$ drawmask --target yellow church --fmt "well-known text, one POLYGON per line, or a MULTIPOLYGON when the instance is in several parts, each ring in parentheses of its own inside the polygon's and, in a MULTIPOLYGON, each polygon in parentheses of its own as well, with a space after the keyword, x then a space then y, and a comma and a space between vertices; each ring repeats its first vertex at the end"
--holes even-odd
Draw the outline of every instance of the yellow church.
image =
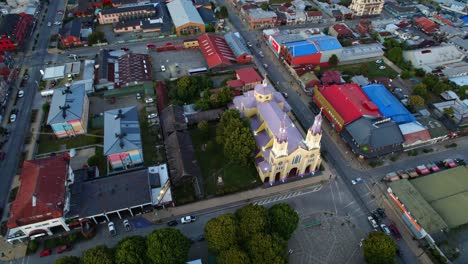
POLYGON ((315 117, 314 124, 308 131, 305 139, 288 115, 291 109, 283 96, 264 80, 262 84, 257 84, 254 89, 243 94, 244 95, 234 97, 233 102, 235 108, 240 111, 241 115, 249 119, 250 123, 250 127, 254 135, 256 141, 257 147, 255 158, 255 163, 260 177, 263 182, 272 184, 278 181, 284 181, 289 178, 302 177, 315 173, 318 169, 321 163, 320 150, 320 142, 322 134, 321 123, 322 125, 322 118, 321 113, 315 117))

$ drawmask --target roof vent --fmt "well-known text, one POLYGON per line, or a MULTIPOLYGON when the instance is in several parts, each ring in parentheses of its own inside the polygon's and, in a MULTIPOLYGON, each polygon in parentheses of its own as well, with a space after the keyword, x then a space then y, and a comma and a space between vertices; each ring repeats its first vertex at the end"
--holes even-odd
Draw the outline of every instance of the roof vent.
POLYGON ((115 121, 116 120, 120 118, 124 118, 125 117, 121 109, 119 109, 118 112, 114 117, 115 121))
POLYGON ((71 92, 70 86, 66 86, 66 89, 62 90, 62 93, 63 95, 68 94, 72 94, 72 90, 71 92))
POLYGON ((65 119, 67 115, 66 111, 71 107, 67 104, 68 105, 60 106, 59 105, 59 109, 62 110, 62 117, 65 119))

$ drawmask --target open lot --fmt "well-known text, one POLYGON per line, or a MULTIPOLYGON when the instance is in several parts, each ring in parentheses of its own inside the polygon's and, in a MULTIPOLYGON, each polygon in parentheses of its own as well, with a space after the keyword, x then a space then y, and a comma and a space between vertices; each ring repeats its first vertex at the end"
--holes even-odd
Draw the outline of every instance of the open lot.
POLYGON ((387 77, 392 79, 396 77, 397 73, 387 65, 383 63, 378 65, 374 60, 369 62, 360 63, 356 64, 340 65, 335 67, 331 67, 322 69, 322 71, 329 70, 336 70, 341 71, 343 75, 347 75, 351 76, 358 75, 362 75, 366 76, 371 79, 379 77, 387 77), (380 66, 385 66, 385 69, 379 69, 380 66))
POLYGON ((204 57, 202 53, 199 49, 183 49, 185 50, 173 51, 156 52, 154 51, 150 52, 150 57, 151 55, 153 65, 153 69, 156 74, 156 78, 160 80, 178 78, 182 76, 188 75, 188 70, 203 67, 208 67, 204 57), (162 65, 164 65, 165 71, 160 70, 162 65))

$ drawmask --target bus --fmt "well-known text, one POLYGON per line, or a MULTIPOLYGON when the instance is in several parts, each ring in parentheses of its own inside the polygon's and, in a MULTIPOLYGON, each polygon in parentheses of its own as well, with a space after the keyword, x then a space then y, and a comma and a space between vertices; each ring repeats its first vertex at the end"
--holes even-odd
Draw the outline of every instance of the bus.
POLYGON ((191 69, 188 71, 189 75, 194 75, 204 73, 205 73, 209 70, 205 67, 201 67, 203 68, 197 68, 191 69))

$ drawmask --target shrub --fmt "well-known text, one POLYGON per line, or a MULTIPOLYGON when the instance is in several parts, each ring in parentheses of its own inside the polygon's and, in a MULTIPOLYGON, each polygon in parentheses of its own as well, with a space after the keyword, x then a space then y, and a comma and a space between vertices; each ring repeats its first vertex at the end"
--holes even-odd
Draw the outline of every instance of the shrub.
POLYGON ((39 244, 37 241, 38 240, 32 240, 28 243, 27 252, 29 254, 33 254, 38 250, 39 244))

